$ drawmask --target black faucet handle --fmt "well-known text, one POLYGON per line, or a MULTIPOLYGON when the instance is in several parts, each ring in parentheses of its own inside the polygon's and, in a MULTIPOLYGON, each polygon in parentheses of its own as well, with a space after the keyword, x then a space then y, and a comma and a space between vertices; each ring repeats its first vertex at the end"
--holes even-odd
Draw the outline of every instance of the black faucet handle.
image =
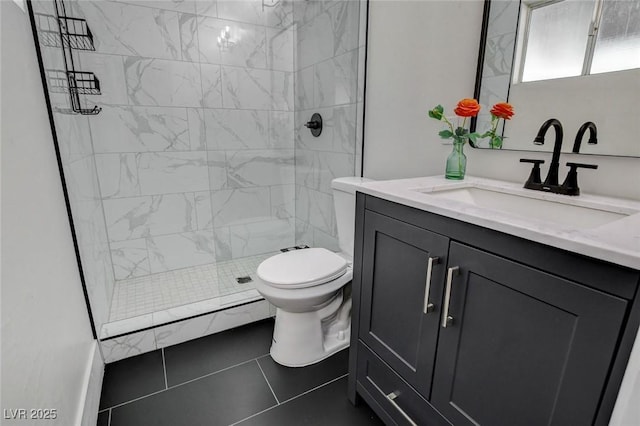
POLYGON ((577 168, 593 169, 597 169, 599 166, 592 164, 587 164, 581 163, 567 162, 566 165, 570 167, 570 169, 564 182, 561 186, 561 193, 567 195, 571 195, 576 196, 580 194, 580 190, 578 186, 577 177, 577 168))
POLYGON ((572 169, 582 168, 593 169, 597 169, 599 165, 581 163, 567 162, 566 165, 570 167, 572 169))
POLYGON ((533 159, 520 159, 520 162, 525 163, 532 163, 533 165, 531 172, 527 180, 524 185, 524 188, 531 189, 540 189, 542 183, 541 179, 540 168, 540 164, 544 164, 545 160, 533 159))

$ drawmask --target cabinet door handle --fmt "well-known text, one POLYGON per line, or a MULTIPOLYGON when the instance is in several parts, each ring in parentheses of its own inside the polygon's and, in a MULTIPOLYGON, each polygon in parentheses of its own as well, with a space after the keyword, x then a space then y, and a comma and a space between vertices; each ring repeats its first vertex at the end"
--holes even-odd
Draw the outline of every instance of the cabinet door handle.
POLYGON ((439 263, 439 257, 429 257, 428 259, 426 279, 425 288, 424 302, 423 307, 423 313, 426 314, 433 311, 435 307, 433 303, 429 303, 430 286, 431 282, 433 265, 439 263))
POLYGON ((449 316, 449 309, 452 283, 454 274, 458 275, 457 274, 459 270, 459 266, 449 267, 448 270, 446 284, 444 304, 443 314, 442 321, 442 327, 445 328, 453 321, 453 318, 449 316))
POLYGON ((400 396, 400 392, 392 392, 386 395, 385 395, 387 399, 393 406, 407 421, 410 425, 414 426, 418 426, 411 418, 395 401, 396 398, 400 396))

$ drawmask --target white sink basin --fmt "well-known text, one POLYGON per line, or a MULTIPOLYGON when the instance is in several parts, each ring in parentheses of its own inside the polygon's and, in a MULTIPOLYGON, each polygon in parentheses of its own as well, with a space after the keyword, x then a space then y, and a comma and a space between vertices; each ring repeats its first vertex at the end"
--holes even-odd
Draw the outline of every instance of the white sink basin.
POLYGON ((528 219, 561 225, 574 229, 589 229, 610 223, 638 212, 634 211, 623 211, 603 205, 591 206, 578 205, 572 203, 579 199, 574 197, 551 195, 551 197, 558 197, 558 200, 545 199, 540 197, 549 197, 549 194, 541 193, 536 198, 536 191, 525 190, 521 193, 508 193, 503 189, 472 186, 464 187, 418 190, 432 197, 450 200, 469 205, 506 213, 528 219))

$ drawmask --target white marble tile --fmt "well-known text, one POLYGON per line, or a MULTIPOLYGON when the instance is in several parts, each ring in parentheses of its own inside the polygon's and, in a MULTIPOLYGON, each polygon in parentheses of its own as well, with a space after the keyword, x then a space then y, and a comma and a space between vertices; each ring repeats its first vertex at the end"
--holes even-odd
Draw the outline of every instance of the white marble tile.
POLYGON ((269 148, 283 148, 294 149, 294 113, 287 111, 269 111, 269 148))
POLYGON ((196 12, 199 15, 204 16, 217 17, 217 0, 195 0, 196 12))
POLYGON ((510 80, 513 60, 513 54, 515 47, 515 33, 503 34, 487 38, 485 50, 485 54, 483 66, 483 77, 507 76, 510 80))
POLYGON ((338 55, 352 50, 358 47, 358 40, 359 32, 358 30, 360 1, 347 0, 343 1, 338 1, 326 10, 330 17, 333 36, 333 54, 338 55))
MULTIPOLYGON (((265 6, 265 26, 273 28, 285 28, 290 27, 294 24, 293 15, 293 3, 298 0, 280 0, 275 7, 267 8, 265 6)), ((269 0, 273 3, 275 0, 269 0)))
POLYGON ((160 9, 164 9, 178 12, 191 13, 195 13, 195 1, 191 0, 111 0, 114 1, 141 6, 143 6, 160 9))
POLYGON ((200 64, 202 79, 202 98, 200 104, 205 107, 212 108, 219 108, 223 106, 223 98, 222 75, 221 67, 219 65, 205 64, 200 64))
MULTIPOLYGON (((296 216, 295 225, 295 244, 298 245, 305 244, 313 248, 314 244, 313 227, 309 223, 304 221, 297 217, 296 216)), ((295 213, 298 213, 297 209, 295 213)))
POLYGON ((207 156, 209 171, 209 190, 215 190, 222 189, 227 187, 227 166, 226 153, 223 151, 208 151, 207 156))
POLYGON ((191 150, 198 151, 206 150, 206 139, 205 116, 204 118, 205 111, 204 109, 196 108, 188 108, 187 112, 189 131, 189 138, 191 150))
POLYGON ((358 51, 355 50, 317 64, 315 68, 314 102, 318 107, 357 103, 357 75, 358 51))
POLYGON ((196 214, 197 220, 197 230, 211 229, 213 226, 213 216, 211 206, 211 196, 209 191, 202 191, 194 193, 196 214))
POLYGON ((282 248, 292 246, 294 242, 294 226, 293 221, 287 220, 271 220, 243 225, 233 226, 230 227, 230 240, 233 258, 236 258, 278 251, 282 248))
POLYGON ((331 235, 317 228, 313 227, 313 247, 320 247, 325 248, 331 251, 340 251, 339 242, 337 236, 331 235))
POLYGON ((196 230, 196 222, 193 193, 189 194, 175 194, 114 199, 104 200, 105 217, 110 241, 120 241, 158 235, 196 230))
POLYGON ((270 317, 268 302, 262 300, 257 302, 220 311, 207 315, 156 328, 155 333, 159 348, 173 345, 204 336, 236 327, 270 317))
POLYGON ((304 150, 296 150, 296 183, 300 184, 312 189, 328 194, 332 194, 331 181, 338 177, 353 176, 355 169, 355 159, 354 154, 304 150))
POLYGON ((336 229, 334 208, 332 195, 321 192, 298 185, 296 185, 296 216, 299 220, 304 221, 330 235, 336 235, 336 229))
POLYGON ((198 231, 192 232, 151 237, 147 239, 151 272, 155 273, 209 263, 215 262, 215 254, 212 231, 198 231))
POLYGON ((135 57, 127 57, 124 62, 124 66, 129 100, 130 104, 140 105, 184 107, 188 106, 195 107, 200 106, 202 99, 202 92, 203 88, 201 84, 199 64, 195 63, 135 57))
POLYGON ((290 184, 294 183, 294 154, 293 150, 282 149, 284 150, 246 151, 227 151, 227 185, 234 188, 243 187, 285 184, 290 184))
POLYGON ((267 63, 266 53, 267 49, 267 41, 265 27, 239 22, 205 17, 198 20, 198 34, 200 42, 200 61, 215 64, 220 64, 254 68, 265 68, 267 63), (230 42, 229 46, 219 46, 217 39, 226 28, 229 28, 230 42))
POLYGON ((200 62, 199 48, 198 27, 198 20, 196 15, 190 14, 180 14, 179 19, 179 24, 181 40, 181 52, 183 60, 191 62, 200 62))
POLYGON ((261 0, 217 0, 217 14, 219 18, 224 19, 241 22, 245 22, 254 24, 263 25, 265 18, 262 8, 262 4, 261 0))
POLYGON ((100 339, 105 339, 134 331, 139 330, 153 326, 153 315, 150 313, 142 315, 135 316, 121 320, 111 321, 103 325, 100 331, 99 336, 100 339))
POLYGON ((217 262, 232 260, 232 254, 230 238, 230 232, 228 227, 219 227, 214 229, 214 238, 216 257, 217 262))
POLYGON ((193 319, 187 319, 190 317, 213 312, 221 309, 221 301, 220 297, 215 297, 213 298, 199 301, 158 311, 153 313, 153 325, 156 327, 167 326, 169 323, 181 320, 190 321, 193 319))
POLYGON ((115 279, 118 280, 147 275, 151 272, 149 262, 149 258, 145 239, 138 239, 110 243, 111 256, 113 264, 115 279))
POLYGON ((76 59, 76 64, 79 69, 93 72, 100 82, 101 91, 100 95, 86 95, 86 99, 88 103, 92 102, 101 105, 109 104, 120 105, 127 104, 128 100, 124 70, 123 57, 118 55, 105 54, 101 54, 93 52, 83 51, 76 59))
POLYGON ((295 33, 293 27, 280 29, 274 28, 267 28, 267 42, 268 48, 266 54, 268 67, 271 69, 291 72, 295 71, 296 45, 295 33))
POLYGON ((207 166, 207 155, 205 151, 184 152, 142 153, 138 154, 138 173, 141 191, 142 195, 150 195, 168 193, 199 191, 207 190, 209 177, 207 166))
POLYGON ((104 106, 102 112, 90 120, 95 152, 100 153, 129 152, 164 151, 186 151, 190 149, 187 115, 185 108, 123 106, 104 106))
POLYGON ((264 149, 269 147, 268 126, 269 128, 268 111, 249 110, 207 109, 204 113, 207 145, 207 149, 212 150, 264 149))
POLYGON ((152 351, 156 349, 156 344, 154 330, 153 329, 107 340, 100 341, 100 343, 105 362, 109 363, 144 353, 152 351))
POLYGON ((293 74, 286 72, 222 66, 222 92, 224 108, 274 110, 293 110, 293 74))
POLYGON ((77 2, 81 14, 85 17, 94 37, 94 44, 97 52, 123 55, 142 56, 154 58, 181 59, 180 46, 180 36, 178 28, 178 14, 170 11, 103 1, 77 2))
POLYGON ((309 66, 309 67, 301 69, 295 73, 295 92, 296 110, 306 110, 311 109, 315 106, 314 97, 314 81, 315 75, 313 66, 309 66))
POLYGON ((271 203, 271 216, 280 219, 290 219, 295 217, 295 185, 278 185, 269 187, 271 203))
POLYGON ((214 221, 214 227, 223 227, 267 220, 271 220, 270 197, 269 187, 251 187, 245 188, 215 191, 211 193, 211 202, 214 221))
POLYGON ((65 174, 66 185, 69 197, 71 202, 98 201, 100 198, 100 193, 95 166, 94 157, 88 156, 66 164, 64 168, 65 174))
POLYGON ((93 151, 91 135, 88 117, 79 115, 64 114, 59 112, 54 112, 54 119, 62 163, 66 164, 86 157, 92 155, 93 151))
POLYGON ((96 154, 95 156, 100 185, 102 199, 135 196, 140 195, 140 189, 137 166, 136 154, 129 153, 123 154, 96 154))
POLYGON ((494 1, 491 5, 487 36, 492 37, 499 35, 511 33, 515 33, 517 24, 520 5, 520 2, 516 1, 494 1))
POLYGON ((304 25, 298 27, 297 32, 297 69, 301 69, 334 57, 334 35, 331 15, 327 12, 323 12, 304 25))
POLYGON ((323 6, 324 0, 317 0, 297 1, 293 0, 293 7, 294 21, 299 24, 307 23, 325 10, 323 6))
POLYGON ((109 254, 109 249, 107 244, 98 243, 90 245, 79 245, 80 258, 82 262, 88 296, 91 304, 93 318, 96 326, 99 330, 103 323, 107 322, 109 317, 110 303, 113 293, 114 282, 113 271, 109 254))

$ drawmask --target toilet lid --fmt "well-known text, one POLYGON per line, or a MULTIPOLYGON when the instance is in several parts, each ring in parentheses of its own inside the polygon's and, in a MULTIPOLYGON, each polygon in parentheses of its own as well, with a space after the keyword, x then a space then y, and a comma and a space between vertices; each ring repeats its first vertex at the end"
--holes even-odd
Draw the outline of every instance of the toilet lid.
POLYGON ((294 250, 276 255, 265 260, 258 266, 257 275, 264 281, 273 287, 282 288, 304 288, 319 285, 335 279, 343 275, 347 269, 347 260, 336 254, 323 248, 311 248, 309 249, 294 250))

